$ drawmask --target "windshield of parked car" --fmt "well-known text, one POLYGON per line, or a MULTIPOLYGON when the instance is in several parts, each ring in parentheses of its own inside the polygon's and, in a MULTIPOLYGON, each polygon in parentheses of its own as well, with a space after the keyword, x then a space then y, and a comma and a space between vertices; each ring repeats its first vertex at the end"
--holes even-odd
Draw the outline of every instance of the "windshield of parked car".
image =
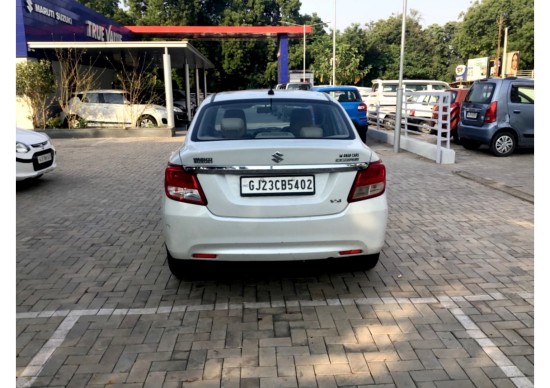
POLYGON ((301 84, 287 84, 286 90, 308 90, 312 87, 310 86, 312 85, 305 83, 301 84))
POLYGON ((351 139, 355 137, 355 133, 344 111, 338 106, 328 102, 303 100, 265 100, 213 103, 201 110, 196 124, 191 130, 191 140, 196 141, 212 141, 234 139, 302 139, 306 138, 329 139, 351 139))

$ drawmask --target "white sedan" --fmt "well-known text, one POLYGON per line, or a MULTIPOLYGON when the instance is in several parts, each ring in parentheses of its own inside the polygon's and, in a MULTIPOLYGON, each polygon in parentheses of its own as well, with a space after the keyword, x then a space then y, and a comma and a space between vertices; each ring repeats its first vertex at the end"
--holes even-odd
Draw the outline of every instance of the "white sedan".
POLYGON ((262 90, 218 93, 208 97, 199 108, 182 146, 170 158, 165 171, 165 193, 162 204, 163 227, 169 268, 176 277, 181 278, 185 272, 185 264, 191 261, 300 261, 331 258, 359 261, 365 270, 376 266, 384 244, 388 212, 386 193, 386 169, 378 155, 362 142, 346 112, 336 100, 325 93, 306 91, 287 92, 262 90))
POLYGON ((40 177, 44 174, 53 171, 56 167, 56 151, 48 136, 45 134, 19 128, 16 128, 16 181, 40 177))

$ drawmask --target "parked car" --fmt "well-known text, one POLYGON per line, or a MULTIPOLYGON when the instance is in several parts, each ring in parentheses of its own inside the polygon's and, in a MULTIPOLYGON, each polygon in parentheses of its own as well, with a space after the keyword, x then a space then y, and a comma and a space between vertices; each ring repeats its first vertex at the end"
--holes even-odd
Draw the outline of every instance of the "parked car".
POLYGON ((52 171, 56 168, 57 164, 56 151, 49 137, 44 133, 39 133, 34 131, 16 128, 16 181, 20 181, 28 179, 35 179, 39 178, 43 175, 52 171))
MULTIPOLYGON (((72 128, 78 127, 81 119, 84 119, 88 125, 112 125, 144 127, 149 127, 166 126, 168 122, 166 107, 160 105, 149 103, 145 103, 131 104, 128 93, 121 90, 91 90, 89 91, 76 93, 69 101, 68 110, 64 117, 66 125, 72 128)), ((186 123, 184 118, 182 109, 174 105, 174 117, 176 126, 186 123)))
POLYGON ((488 145, 495 156, 510 156, 517 147, 534 148, 534 79, 513 77, 504 79, 492 78, 474 81, 461 107, 460 121, 458 125, 458 135, 463 146, 468 149, 477 149, 483 144, 488 145))
POLYGON ((337 100, 342 105, 358 131, 363 142, 366 142, 366 137, 368 128, 367 113, 367 106, 363 101, 358 89, 353 86, 317 86, 319 87, 314 87, 310 90, 321 92, 328 94, 337 100))
POLYGON ((371 94, 372 90, 372 87, 366 87, 356 86, 359 91, 362 98, 363 102, 367 103, 367 100, 370 92, 371 94))
POLYGON ((290 82, 286 84, 286 90, 310 90, 312 87, 311 83, 307 82, 290 82))
MULTIPOLYGON (((372 81, 372 91, 368 95, 366 103, 371 110, 375 108, 378 104, 381 107, 387 106, 392 107, 396 107, 396 101, 397 91, 399 84, 399 80, 385 80, 377 79, 372 81)), ((449 84, 445 82, 436 80, 403 80, 402 82, 404 90, 409 91, 430 91, 445 90, 450 88, 449 84)))
POLYGON ((433 132, 435 127, 432 118, 434 108, 438 107, 438 103, 441 96, 439 93, 433 92, 424 94, 424 93, 411 96, 410 100, 408 100, 406 105, 407 109, 405 117, 409 125, 408 128, 424 133, 429 134, 433 132))
POLYGON ((254 261, 299 261, 330 258, 360 262, 366 270, 376 266, 384 243, 388 212, 386 193, 386 169, 379 156, 362 142, 342 106, 325 93, 302 91, 247 90, 234 92, 222 92, 207 98, 200 106, 182 146, 172 154, 166 167, 162 205, 163 232, 170 270, 178 279, 185 275, 186 267, 195 261, 254 261), (292 110, 288 119, 281 119, 275 112, 292 110))
MULTIPOLYGON (((458 124, 460 120, 460 112, 461 106, 467 94, 469 89, 463 88, 452 88, 447 90, 451 93, 450 106, 449 108, 450 112, 450 134, 456 143, 459 143, 459 140, 457 130, 458 124)), ((438 120, 439 116, 439 105, 434 105, 432 108, 432 120, 438 120)), ((447 112, 446 106, 442 106, 443 113, 447 112)), ((446 120, 448 115, 444 114, 442 119, 446 120)), ((444 129, 446 129, 445 124, 446 123, 442 123, 444 129)), ((432 122, 432 126, 434 126, 436 122, 432 122)))
MULTIPOLYGON (((142 103, 146 103, 158 105, 166 107, 166 92, 164 88, 159 88, 151 91, 145 92, 140 99, 142 103)), ((173 102, 173 106, 179 108, 182 112, 181 114, 177 114, 178 118, 189 121, 187 118, 187 102, 185 92, 179 89, 173 89, 172 92, 173 102)), ((190 98, 191 114, 192 116, 196 109, 196 104, 193 98, 190 98)))

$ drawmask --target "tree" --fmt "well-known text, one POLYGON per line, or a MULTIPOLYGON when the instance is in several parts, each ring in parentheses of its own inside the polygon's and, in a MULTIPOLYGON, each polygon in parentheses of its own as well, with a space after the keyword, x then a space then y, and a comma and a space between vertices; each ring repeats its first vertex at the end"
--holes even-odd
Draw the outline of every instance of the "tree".
POLYGON ((72 120, 69 113, 69 102, 75 92, 85 92, 93 88, 94 84, 96 83, 102 72, 99 68, 94 66, 95 60, 86 55, 86 50, 69 48, 67 49, 56 49, 56 55, 59 66, 59 70, 60 94, 58 98, 59 104, 61 108, 67 115, 67 127, 74 128, 83 125, 83 122, 79 120, 72 120))
MULTIPOLYGON (((503 39, 505 26, 509 28, 507 51, 520 51, 521 59, 521 69, 534 69, 534 0, 482 0, 473 4, 464 15, 463 22, 459 24, 456 41, 456 46, 465 64, 469 59, 488 56, 492 58, 496 56, 498 44, 498 22, 502 14, 504 21, 501 39, 503 39)), ((503 42, 501 42, 501 55, 503 47, 503 42)))
POLYGON ((428 34, 429 44, 432 49, 432 53, 434 62, 434 66, 437 66, 437 70, 434 74, 434 79, 436 79, 451 82, 455 80, 455 70, 457 65, 464 64, 455 45, 455 39, 460 22, 448 22, 442 27, 436 24, 429 26, 426 32, 428 34))
POLYGON ((76 0, 81 4, 96 11, 106 17, 110 18, 115 21, 123 25, 130 25, 135 24, 135 20, 125 11, 119 7, 119 0, 76 0))
MULTIPOLYGON (((361 52, 361 48, 356 45, 353 40, 348 38, 353 34, 345 35, 337 35, 336 54, 336 84, 357 84, 369 71, 369 66, 363 68, 364 57, 361 52)), ((333 69, 332 65, 333 49, 333 43, 332 38, 328 35, 324 35, 316 40, 311 49, 313 55, 315 59, 311 67, 315 73, 315 78, 321 83, 327 83, 332 79, 333 69)))
MULTIPOLYGON (((119 70, 116 73, 116 82, 119 87, 126 92, 126 97, 131 107, 129 111, 131 115, 130 120, 131 123, 136 123, 150 104, 156 103, 159 97, 155 89, 161 86, 160 80, 158 78, 158 69, 155 65, 153 59, 148 59, 145 57, 136 58, 128 51, 126 60, 130 62, 129 66, 123 63, 119 70)), ((157 126, 162 123, 156 123, 157 126)))
MULTIPOLYGON (((369 75, 371 80, 376 78, 389 79, 397 79, 399 75, 401 44, 402 15, 397 15, 384 20, 380 20, 367 26, 366 40, 368 49, 366 54, 368 62, 372 64, 373 70, 369 75)), ((431 47, 429 43, 428 35, 424 32, 420 23, 420 14, 412 9, 406 18, 405 41, 405 49, 403 77, 407 79, 428 79, 432 77, 431 70, 433 66, 431 47)))
POLYGON ((24 99, 32 110, 32 120, 34 128, 45 128, 49 109, 53 100, 51 96, 55 89, 55 78, 53 74, 51 63, 45 60, 29 61, 16 64, 16 94, 24 99))

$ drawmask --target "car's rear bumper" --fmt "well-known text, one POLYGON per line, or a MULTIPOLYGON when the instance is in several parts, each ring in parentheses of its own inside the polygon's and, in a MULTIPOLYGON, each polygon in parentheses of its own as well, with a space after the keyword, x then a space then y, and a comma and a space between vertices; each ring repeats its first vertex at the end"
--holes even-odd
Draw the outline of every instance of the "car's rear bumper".
POLYGON ((379 253, 384 245, 388 212, 386 194, 379 197, 349 204, 342 213, 329 216, 261 219, 253 218, 236 218, 218 217, 211 214, 206 207, 182 203, 165 198, 163 202, 163 223, 166 246, 172 257, 179 259, 193 259, 192 255, 198 253, 218 255, 212 260, 223 261, 283 261, 320 259, 342 257, 341 251, 360 250, 362 255, 379 253))
POLYGON ((479 142, 483 144, 489 144, 493 136, 497 129, 496 125, 490 124, 482 126, 481 127, 477 126, 465 125, 459 122, 457 132, 460 139, 464 139, 471 140, 479 142))

